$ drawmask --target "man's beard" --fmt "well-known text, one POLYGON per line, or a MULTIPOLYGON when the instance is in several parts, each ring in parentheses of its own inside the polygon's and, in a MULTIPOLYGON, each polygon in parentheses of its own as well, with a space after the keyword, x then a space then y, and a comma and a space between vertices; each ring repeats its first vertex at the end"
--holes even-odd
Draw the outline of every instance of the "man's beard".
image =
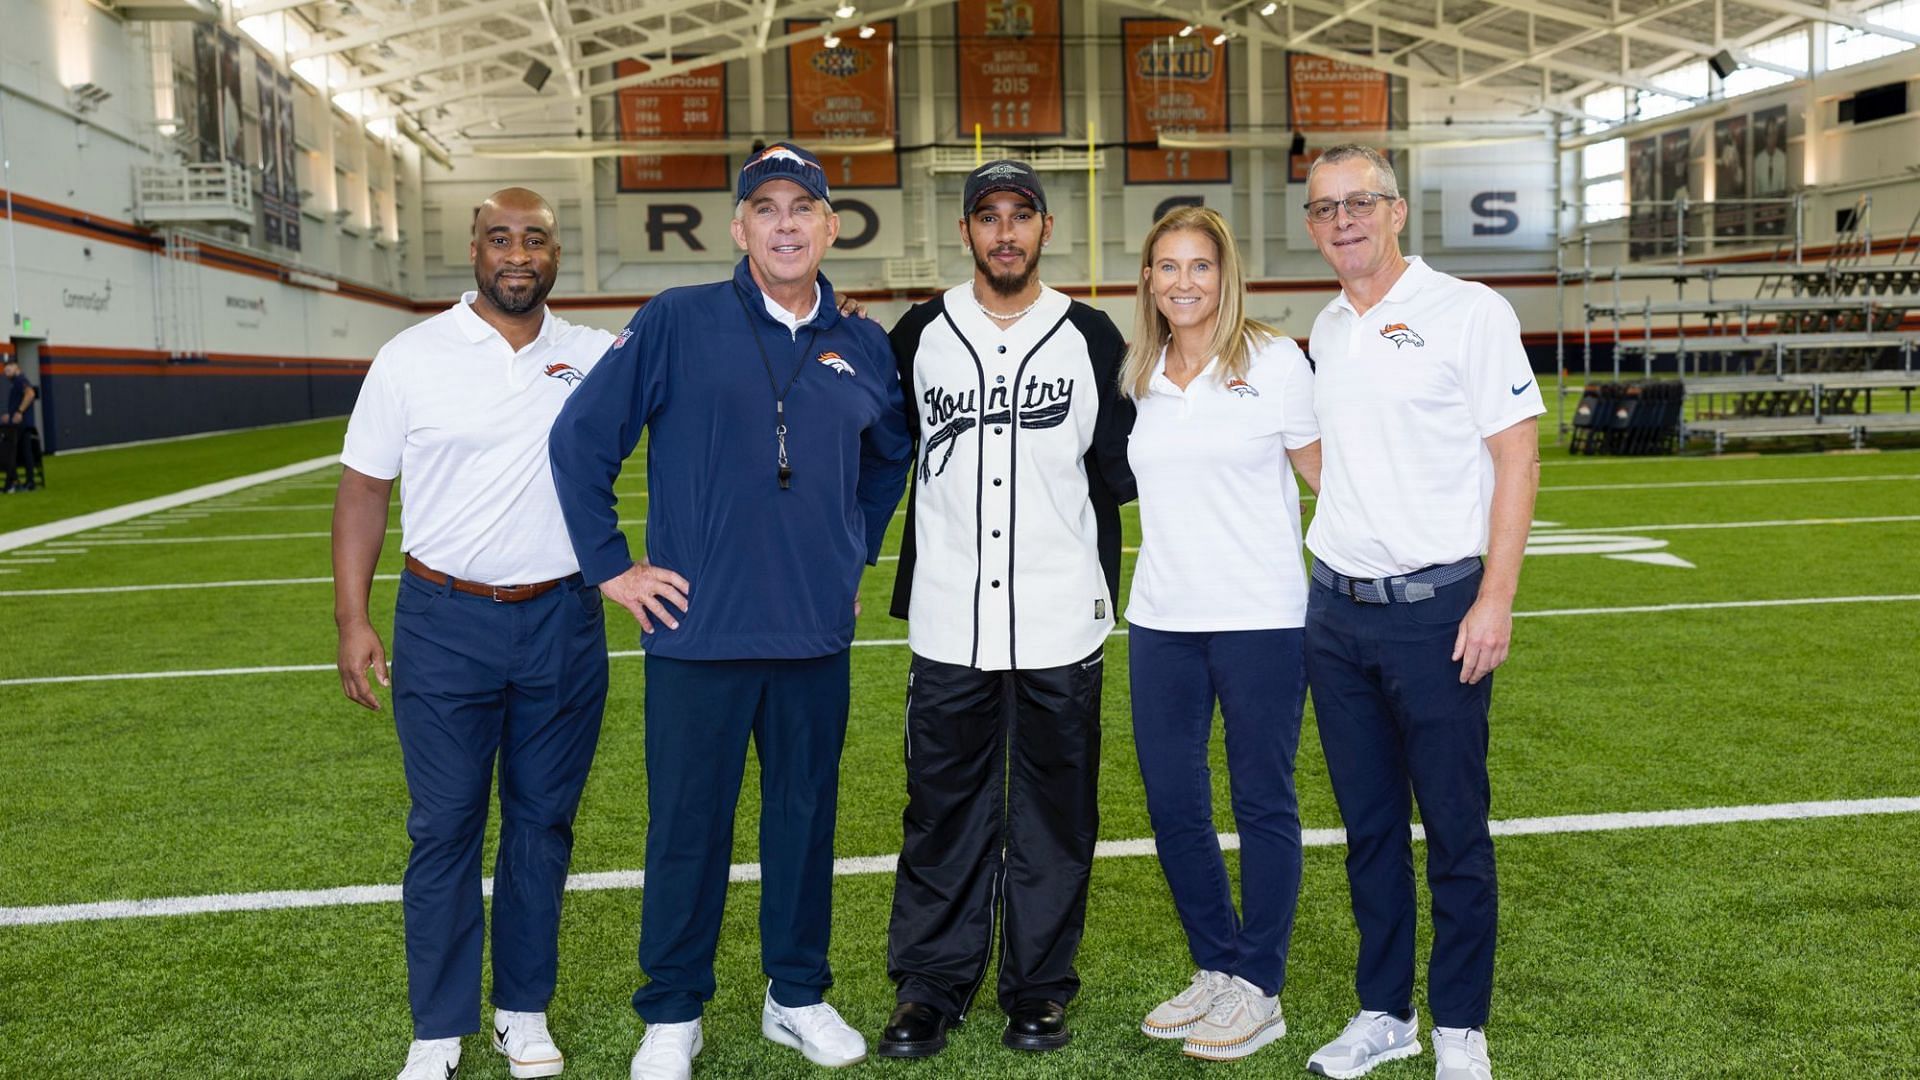
POLYGON ((984 276, 991 291, 1004 298, 1017 296, 1029 286, 1037 275, 1038 260, 1030 258, 1018 273, 1010 276, 997 273, 977 247, 973 251, 973 260, 977 269, 984 276))
POLYGON ((479 290, 496 309, 511 315, 524 315, 541 307, 555 282, 555 277, 541 275, 535 271, 532 288, 517 297, 500 286, 498 273, 492 280, 476 280, 479 290))

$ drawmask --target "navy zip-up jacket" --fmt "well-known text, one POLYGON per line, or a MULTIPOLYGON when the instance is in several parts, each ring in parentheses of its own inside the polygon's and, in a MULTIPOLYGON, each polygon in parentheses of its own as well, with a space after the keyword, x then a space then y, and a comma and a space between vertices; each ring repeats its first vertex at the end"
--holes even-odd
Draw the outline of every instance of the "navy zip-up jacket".
POLYGON ((669 289, 645 304, 563 408, 550 434, 550 458, 559 501, 584 578, 596 584, 625 572, 634 562, 617 523, 613 483, 644 429, 651 431, 647 461, 646 548, 648 561, 687 577, 689 609, 676 630, 659 623, 641 642, 650 654, 685 660, 792 659, 830 655, 850 646, 861 564, 875 564, 912 459, 912 444, 888 337, 873 321, 840 318, 830 283, 820 276, 820 305, 813 319, 792 333, 771 316, 743 258, 728 282, 669 289), (767 367, 785 394, 791 488, 779 488, 774 391, 767 367))

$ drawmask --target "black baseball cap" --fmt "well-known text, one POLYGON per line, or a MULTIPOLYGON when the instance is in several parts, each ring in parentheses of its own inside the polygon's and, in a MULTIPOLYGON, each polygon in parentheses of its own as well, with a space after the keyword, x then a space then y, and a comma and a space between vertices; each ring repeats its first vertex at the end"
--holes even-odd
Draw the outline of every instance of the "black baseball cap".
POLYGON ((1011 192, 1026 198, 1040 214, 1047 213, 1046 199, 1038 174, 1024 162, 1003 159, 985 163, 969 174, 965 183, 963 198, 963 212, 970 216, 984 197, 995 192, 1011 192))
POLYGON ((744 201, 760 186, 770 180, 785 179, 796 183, 820 200, 830 202, 829 188, 825 172, 817 157, 798 145, 784 141, 774 143, 751 155, 742 166, 738 175, 736 201, 744 201))

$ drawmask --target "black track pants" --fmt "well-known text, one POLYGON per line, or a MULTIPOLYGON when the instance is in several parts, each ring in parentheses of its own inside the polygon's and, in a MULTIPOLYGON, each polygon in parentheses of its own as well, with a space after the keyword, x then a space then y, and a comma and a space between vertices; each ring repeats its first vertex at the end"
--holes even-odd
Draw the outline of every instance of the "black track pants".
POLYGON ((1083 933, 1089 880, 1098 826, 1099 707, 1104 656, 1098 651, 1081 661, 1056 668, 988 671, 913 657, 906 709, 907 805, 889 934, 889 969, 899 1000, 929 1003, 952 1016, 963 1017, 985 976, 997 936, 1001 947, 998 998, 1003 1009, 1030 997, 1067 1002, 1080 987, 1073 961, 1083 933))

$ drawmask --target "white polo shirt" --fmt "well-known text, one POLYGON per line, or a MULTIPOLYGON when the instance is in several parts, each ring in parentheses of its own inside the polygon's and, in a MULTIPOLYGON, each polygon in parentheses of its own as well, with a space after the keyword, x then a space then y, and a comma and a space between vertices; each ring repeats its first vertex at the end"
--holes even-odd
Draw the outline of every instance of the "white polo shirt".
POLYGON ((341 458, 343 465, 377 479, 401 478, 402 548, 427 566, 465 580, 501 585, 540 582, 569 575, 579 570, 559 507, 548 460, 548 434, 563 403, 614 342, 611 332, 567 323, 547 311, 538 337, 518 353, 469 306, 477 294, 468 291, 452 308, 396 335, 379 352, 369 370, 352 413, 341 458))
POLYGON ((1166 377, 1164 346, 1145 399, 1135 402, 1138 412, 1128 445, 1128 460, 1138 485, 1142 538, 1126 615, 1128 622, 1156 630, 1184 632, 1296 628, 1304 625, 1307 597, 1301 542, 1300 496, 1285 451, 1305 447, 1320 438, 1313 410, 1313 377, 1303 353, 1291 339, 1278 336, 1254 351, 1246 377, 1223 383, 1216 358, 1183 390, 1166 377))
POLYGON ((1518 320, 1507 301, 1491 289, 1437 271, 1411 256, 1406 270, 1384 298, 1361 316, 1342 291, 1315 320, 1309 347, 1315 363, 1314 406, 1323 434, 1322 486, 1306 544, 1317 559, 1341 574, 1365 578, 1389 577, 1485 554, 1495 473, 1484 439, 1546 410, 1522 345, 1518 320))

